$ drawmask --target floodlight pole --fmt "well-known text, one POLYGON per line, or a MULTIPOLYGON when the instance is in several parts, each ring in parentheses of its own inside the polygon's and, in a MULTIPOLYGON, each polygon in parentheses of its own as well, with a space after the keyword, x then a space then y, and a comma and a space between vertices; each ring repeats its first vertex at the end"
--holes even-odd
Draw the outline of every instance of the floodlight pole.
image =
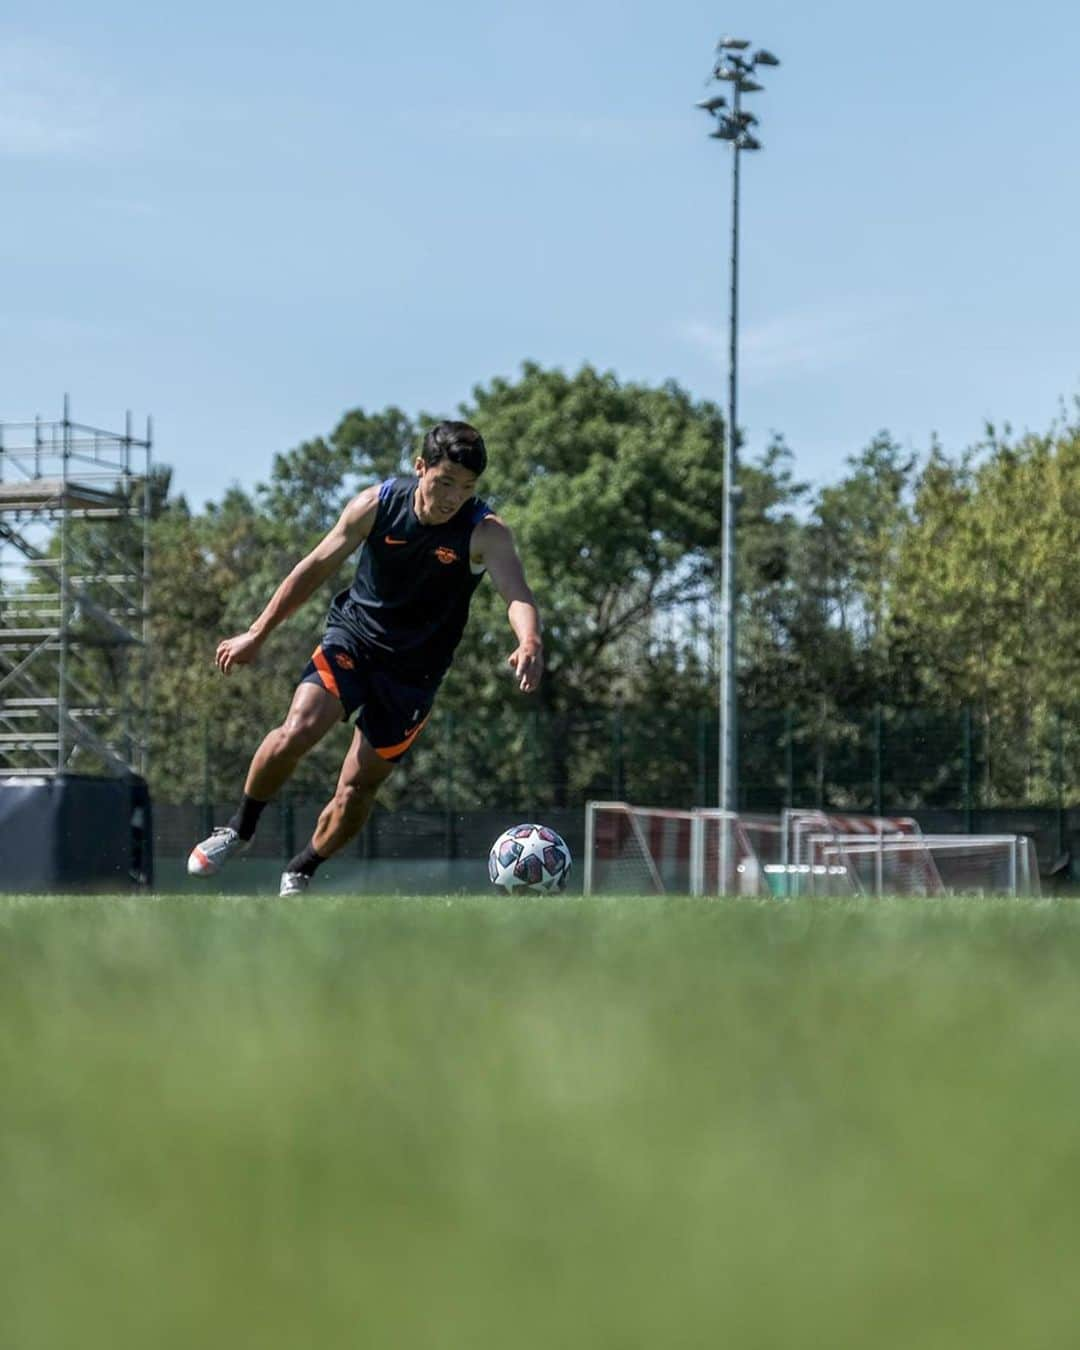
MULTIPOLYGON (((731 83, 733 95, 731 113, 720 112, 727 100, 716 96, 698 104, 715 117, 718 124, 710 136, 732 143, 732 199, 729 318, 729 377, 727 423, 724 442, 721 568, 721 649, 720 653, 718 806, 725 813, 736 813, 738 806, 738 713, 736 656, 737 644, 737 513, 739 504, 737 430, 739 205, 741 151, 762 148, 749 129, 757 119, 742 112, 741 96, 745 92, 757 92, 762 88, 751 78, 758 65, 779 65, 777 58, 763 49, 748 58, 741 54, 750 44, 742 39, 723 38, 717 46, 719 57, 712 78, 731 83)), ((723 816, 720 825, 719 890, 725 891, 731 869, 733 835, 731 814, 723 816)))
MULTIPOLYGON (((736 644, 737 639, 736 526, 738 505, 737 372, 740 147, 737 140, 732 142, 732 202, 729 303, 729 371, 728 410, 723 467, 721 594, 721 644, 719 716, 719 806, 725 813, 738 810, 738 714, 736 644)), ((730 864, 729 848, 731 832, 726 823, 721 827, 720 890, 726 887, 730 864)), ((737 122, 740 109, 739 81, 734 85, 733 112, 737 122)))

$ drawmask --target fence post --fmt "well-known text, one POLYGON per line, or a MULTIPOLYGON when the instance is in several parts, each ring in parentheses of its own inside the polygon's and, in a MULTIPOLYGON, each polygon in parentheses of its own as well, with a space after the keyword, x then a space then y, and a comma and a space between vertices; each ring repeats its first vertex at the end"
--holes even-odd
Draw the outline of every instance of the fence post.
POLYGON ((453 713, 448 709, 444 715, 445 741, 445 844, 447 860, 454 860, 457 856, 457 840, 453 807, 453 757, 454 751, 453 728, 453 713))
POLYGON ((1056 827, 1057 843, 1056 852, 1059 857, 1063 854, 1065 846, 1064 770, 1064 722, 1062 710, 1058 708, 1056 715, 1055 773, 1056 783, 1056 827))
POLYGON ((620 801, 625 800, 625 757, 623 711, 623 700, 621 695, 616 695, 615 707, 612 713, 612 773, 613 799, 620 801))
POLYGON ((784 732, 785 785, 783 807, 789 810, 794 807, 794 709, 792 705, 788 704, 785 709, 784 732))
POLYGON ((203 829, 208 836, 214 827, 214 812, 211 797, 210 746, 210 730, 209 715, 204 715, 203 723, 202 806, 203 829))
POLYGON ((296 854, 295 835, 295 815, 291 796, 285 792, 280 800, 281 836, 283 861, 287 863, 296 854))
POLYGON ((993 750, 991 739, 991 721, 988 709, 984 706, 980 716, 983 730, 982 743, 982 788, 975 793, 976 805, 991 806, 995 801, 993 780, 994 762, 991 757, 993 750))
POLYGON ((377 809, 373 809, 364 828, 365 844, 364 858, 369 861, 378 857, 379 853, 378 838, 378 822, 380 814, 377 809))
POLYGON ((540 815, 538 783, 539 783, 541 758, 540 754, 539 707, 534 704, 530 710, 526 723, 527 752, 525 756, 526 770, 526 789, 525 814, 528 819, 535 819, 540 815))

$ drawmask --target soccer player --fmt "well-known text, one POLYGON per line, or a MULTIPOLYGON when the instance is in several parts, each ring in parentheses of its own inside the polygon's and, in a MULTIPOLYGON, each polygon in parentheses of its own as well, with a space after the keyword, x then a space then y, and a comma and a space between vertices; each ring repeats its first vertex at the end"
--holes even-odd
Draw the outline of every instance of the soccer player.
POLYGON ((486 570, 506 603, 517 646, 507 659, 523 694, 537 690, 543 670, 540 618, 509 528, 474 493, 488 458, 482 436, 466 422, 444 421, 428 430, 413 475, 388 479, 358 493, 323 540, 291 570, 247 632, 220 641, 214 661, 223 674, 255 661, 268 635, 313 595, 351 553, 361 548, 354 580, 330 605, 323 638, 302 674, 284 722, 265 737, 250 763, 241 803, 232 818, 191 850, 188 872, 209 877, 250 844, 261 812, 292 774, 302 757, 337 723, 358 714, 356 728, 340 772, 335 793, 320 814, 312 839, 287 865, 278 892, 285 897, 305 892, 318 866, 352 839, 368 818, 380 786, 409 751, 429 717, 433 701, 464 630, 471 597, 486 570))

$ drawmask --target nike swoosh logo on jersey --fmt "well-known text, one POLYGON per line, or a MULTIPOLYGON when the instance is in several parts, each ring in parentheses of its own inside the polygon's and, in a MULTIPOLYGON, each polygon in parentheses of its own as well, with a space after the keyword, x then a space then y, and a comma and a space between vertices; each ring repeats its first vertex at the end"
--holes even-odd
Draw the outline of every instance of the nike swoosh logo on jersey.
POLYGON ((389 536, 385 536, 384 542, 389 545, 405 545, 408 541, 404 539, 396 539, 389 536))

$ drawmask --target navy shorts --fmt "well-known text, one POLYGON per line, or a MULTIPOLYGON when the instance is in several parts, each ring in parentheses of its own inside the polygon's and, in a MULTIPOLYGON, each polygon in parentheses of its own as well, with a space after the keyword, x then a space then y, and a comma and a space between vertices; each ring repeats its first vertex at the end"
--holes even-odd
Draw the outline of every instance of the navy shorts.
POLYGON ((300 683, 317 683, 339 699, 344 707, 343 720, 348 720, 358 709, 357 724, 364 737, 380 757, 389 761, 398 761, 406 754, 428 720, 438 684, 419 685, 407 683, 371 662, 370 658, 342 635, 331 631, 327 633, 305 668, 300 683))

